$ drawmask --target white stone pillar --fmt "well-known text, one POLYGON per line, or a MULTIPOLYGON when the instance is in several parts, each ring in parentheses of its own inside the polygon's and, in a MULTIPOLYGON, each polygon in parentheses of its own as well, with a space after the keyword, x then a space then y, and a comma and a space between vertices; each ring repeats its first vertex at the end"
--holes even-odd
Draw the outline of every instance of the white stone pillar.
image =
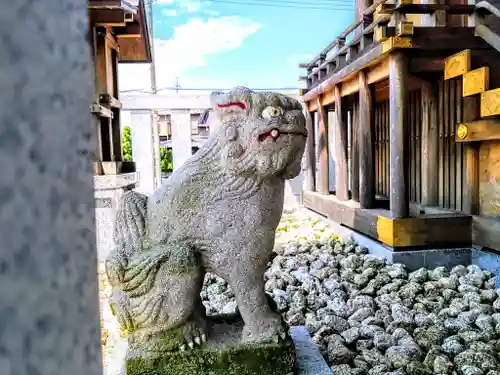
POLYGON ((191 130, 191 118, 189 110, 172 110, 171 114, 172 138, 172 143, 173 165, 174 170, 179 168, 183 164, 191 157, 192 153, 191 130))
POLYGON ((154 148, 152 116, 150 110, 133 110, 131 113, 131 127, 132 149, 132 159, 136 165, 136 170, 139 175, 139 182, 135 190, 144 194, 151 194, 155 188, 155 165, 153 152, 154 148))
POLYGON ((161 184, 161 166, 160 147, 159 128, 158 119, 158 115, 154 114, 152 123, 153 139, 153 146, 154 168, 154 184, 156 190, 161 184))
POLYGON ((17 0, 0 10, 0 65, 2 92, 0 96, 0 330, 0 374, 40 374, 102 375, 97 262, 92 169, 92 154, 94 147, 90 109, 93 96, 93 77, 89 63, 87 1, 75 0, 17 0))

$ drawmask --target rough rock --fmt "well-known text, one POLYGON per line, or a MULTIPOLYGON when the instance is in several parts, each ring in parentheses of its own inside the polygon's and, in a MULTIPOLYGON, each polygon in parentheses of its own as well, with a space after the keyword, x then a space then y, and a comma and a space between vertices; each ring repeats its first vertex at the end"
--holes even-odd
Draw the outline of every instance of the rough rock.
POLYGON ((307 324, 317 344, 335 373, 356 374, 444 375, 483 374, 495 375, 500 367, 500 292, 494 289, 495 279, 491 274, 476 267, 458 266, 448 270, 442 267, 408 272, 402 264, 388 264, 373 255, 366 255, 366 250, 350 242, 331 237, 318 247, 312 240, 293 242, 293 246, 286 244, 276 252, 281 255, 271 262, 266 273, 266 291, 275 301, 288 324, 307 324), (293 254, 285 255, 288 248, 293 248, 293 254), (296 271, 293 276, 289 275, 291 271, 296 271))

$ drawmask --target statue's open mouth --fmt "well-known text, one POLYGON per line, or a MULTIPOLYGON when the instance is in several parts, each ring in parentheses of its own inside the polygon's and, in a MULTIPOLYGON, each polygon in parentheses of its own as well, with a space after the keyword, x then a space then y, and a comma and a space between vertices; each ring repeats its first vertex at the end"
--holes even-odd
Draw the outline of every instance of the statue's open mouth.
POLYGON ((270 138, 275 141, 282 135, 286 134, 291 135, 296 135, 305 137, 307 136, 305 132, 284 131, 281 131, 275 128, 272 129, 259 135, 259 141, 261 142, 269 138, 270 138))

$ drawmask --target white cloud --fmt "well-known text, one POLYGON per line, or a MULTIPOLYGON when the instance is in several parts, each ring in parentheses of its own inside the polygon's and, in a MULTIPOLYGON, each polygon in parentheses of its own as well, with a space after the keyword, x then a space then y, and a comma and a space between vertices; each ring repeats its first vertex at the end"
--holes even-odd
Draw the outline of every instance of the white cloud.
POLYGON ((161 13, 166 16, 170 17, 175 16, 177 15, 177 11, 174 9, 162 9, 161 13))
MULTIPOLYGON (((197 18, 192 18, 185 24, 175 28, 172 39, 168 40, 154 39, 157 87, 173 87, 177 76, 184 87, 203 86, 203 82, 195 82, 189 83, 182 80, 182 76, 193 68, 201 67, 207 65, 207 56, 234 49, 240 46, 245 39, 259 30, 260 25, 248 19, 238 16, 226 16, 217 18, 212 18, 205 21, 197 18)), ((148 90, 150 86, 150 70, 148 64, 121 64, 119 69, 120 75, 120 86, 121 90, 141 89, 148 90)))
POLYGON ((157 0, 157 4, 175 5, 185 10, 190 13, 196 12, 196 11, 200 10, 201 7, 208 4, 207 2, 203 2, 198 0, 157 0))
POLYGON ((220 12, 215 10, 206 10, 203 12, 207 15, 214 16, 219 16, 220 14, 220 12))

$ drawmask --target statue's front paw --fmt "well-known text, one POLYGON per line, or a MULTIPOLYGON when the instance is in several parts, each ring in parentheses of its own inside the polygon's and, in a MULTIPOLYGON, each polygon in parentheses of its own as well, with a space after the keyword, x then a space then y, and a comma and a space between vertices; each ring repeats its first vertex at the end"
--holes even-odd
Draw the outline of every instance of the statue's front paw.
POLYGON ((243 332, 242 339, 242 343, 277 343, 281 340, 286 339, 287 335, 281 319, 278 315, 274 315, 257 320, 250 325, 246 324, 243 332))

